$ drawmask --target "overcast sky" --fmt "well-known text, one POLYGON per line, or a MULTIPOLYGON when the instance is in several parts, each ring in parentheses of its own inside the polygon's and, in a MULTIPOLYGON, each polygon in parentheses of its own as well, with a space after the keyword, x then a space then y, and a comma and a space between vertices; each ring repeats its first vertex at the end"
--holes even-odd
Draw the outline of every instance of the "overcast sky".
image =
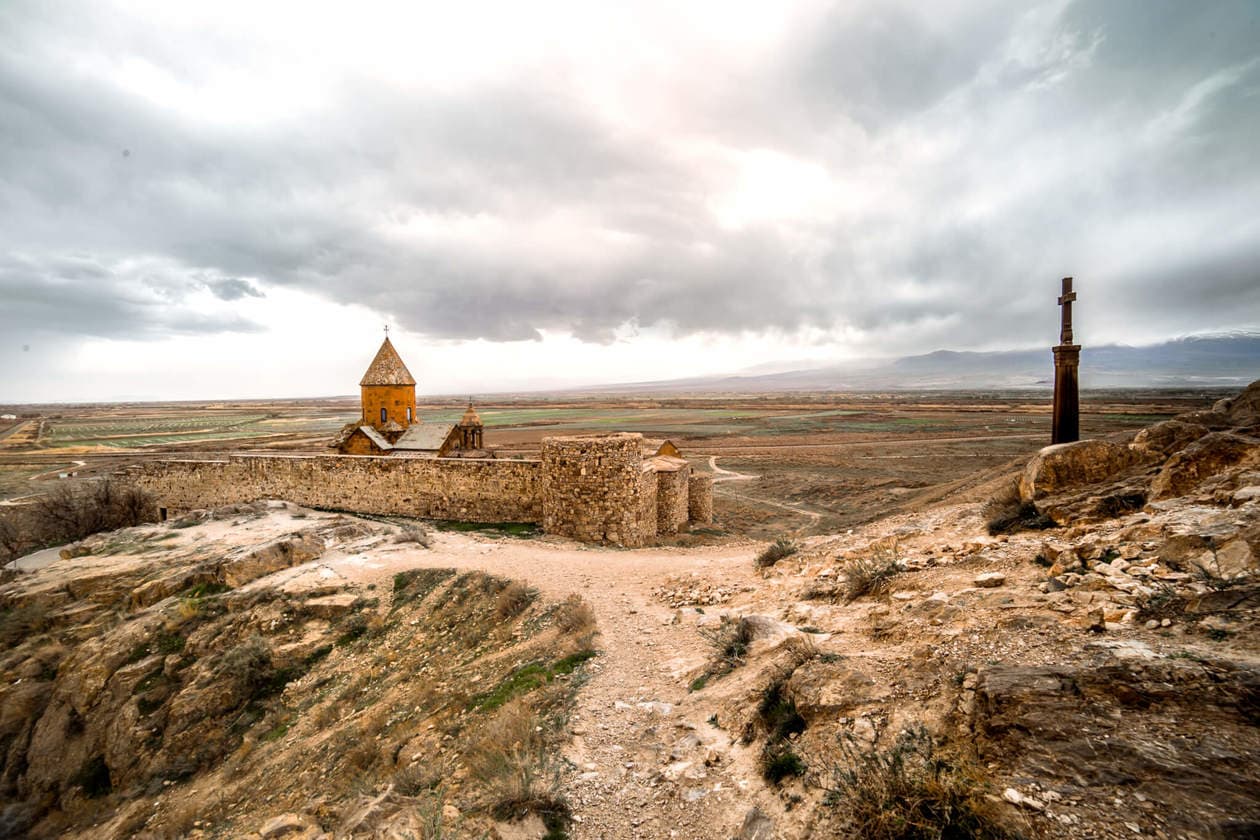
POLYGON ((3 0, 0 16, 0 401, 352 394, 387 324, 424 393, 473 392, 719 373, 757 365, 959 349, 1047 346, 1057 340, 1057 279, 1076 275, 1078 340, 1135 343, 1260 323, 1260 2, 1086 2, 601 3, 323 3, 3 0))

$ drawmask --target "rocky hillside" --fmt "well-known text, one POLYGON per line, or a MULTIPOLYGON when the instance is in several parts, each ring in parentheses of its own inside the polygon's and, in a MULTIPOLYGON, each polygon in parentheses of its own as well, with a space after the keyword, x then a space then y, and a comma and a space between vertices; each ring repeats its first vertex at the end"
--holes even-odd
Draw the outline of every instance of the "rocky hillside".
POLYGON ((0 780, 7 832, 42 837, 386 837, 797 838, 816 837, 1233 838, 1260 834, 1260 560, 1260 383, 1233 399, 1125 437, 1047 448, 998 485, 989 504, 948 504, 840 534, 772 545, 740 541, 698 548, 597 549, 557 539, 438 533, 264 503, 100 535, 0 588, 0 780))
POLYGON ((217 836, 297 836, 325 825, 339 835, 422 836, 434 824, 480 835, 520 809, 558 823, 568 815, 553 797, 550 756, 595 633, 590 610, 577 599, 547 605, 532 589, 498 578, 446 569, 409 571, 366 586, 330 569, 328 560, 349 560, 423 533, 270 504, 227 509, 164 526, 144 526, 95 537, 64 552, 66 558, 4 587, 0 747, 5 836, 63 837, 180 837, 212 831, 217 836))

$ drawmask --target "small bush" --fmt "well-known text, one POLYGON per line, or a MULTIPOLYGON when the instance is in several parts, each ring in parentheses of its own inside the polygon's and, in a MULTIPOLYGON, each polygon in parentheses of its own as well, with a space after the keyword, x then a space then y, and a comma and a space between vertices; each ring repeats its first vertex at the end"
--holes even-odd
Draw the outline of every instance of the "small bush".
POLYGON ((594 632, 596 628, 595 610, 579 596, 571 593, 555 610, 555 622, 558 629, 563 633, 573 635, 580 635, 594 632))
POLYGON ((781 537, 757 555, 754 561, 755 565, 758 569, 772 568, 778 561, 798 552, 798 546, 792 541, 781 537))
POLYGON ((135 487, 106 480, 60 483, 34 501, 32 507, 36 520, 35 527, 43 539, 58 541, 78 540, 95 533, 142 524, 156 520, 156 507, 151 495, 135 487))
POLYGON ((1010 840, 1019 836, 1004 825, 998 807, 986 798, 987 788, 977 771, 954 757, 940 753, 930 733, 922 726, 902 732, 893 746, 885 752, 858 744, 851 736, 841 739, 839 746, 841 762, 832 768, 825 802, 837 810, 845 835, 873 840, 941 840, 945 838, 979 838, 983 840, 1010 840))
POLYGON ((760 762, 760 767, 763 778, 772 784, 778 784, 784 779, 790 777, 797 777, 804 774, 806 766, 800 756, 784 745, 780 744, 772 745, 768 743, 763 751, 760 762))
POLYGON ((877 549, 867 556, 851 558, 844 566, 845 581, 844 596, 846 602, 851 602, 866 595, 875 595, 887 593, 891 587, 892 578, 901 571, 899 560, 894 549, 877 549))
POLYGON ((499 594, 496 603, 495 611, 496 617, 499 621, 508 621, 519 615, 531 604, 538 594, 538 590, 515 581, 506 586, 499 594))
POLYGON ((1013 480, 984 504, 982 514, 987 523, 987 528, 990 535, 1009 534, 1025 530, 1042 530, 1057 527, 1054 521, 1037 510, 1035 504, 1023 501, 1020 494, 1018 480, 1013 480))
POLYGON ((700 628, 700 635, 709 645, 713 654, 708 673, 711 677, 725 674, 744 663, 752 640, 751 627, 745 618, 733 619, 728 616, 723 616, 719 625, 713 628, 700 628))

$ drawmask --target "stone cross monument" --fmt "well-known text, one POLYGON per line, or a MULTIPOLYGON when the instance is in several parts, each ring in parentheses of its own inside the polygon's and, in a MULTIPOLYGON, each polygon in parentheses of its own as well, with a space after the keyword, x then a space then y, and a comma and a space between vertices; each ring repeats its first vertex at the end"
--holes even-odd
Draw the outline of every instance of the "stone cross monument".
POLYGON ((1080 346, 1073 343, 1072 317, 1072 302, 1076 300, 1076 294, 1072 289, 1072 277, 1062 279, 1062 295, 1058 298, 1062 317, 1060 344, 1053 348, 1055 375, 1052 430, 1052 444, 1071 442, 1079 440, 1079 400, 1078 377, 1080 346))

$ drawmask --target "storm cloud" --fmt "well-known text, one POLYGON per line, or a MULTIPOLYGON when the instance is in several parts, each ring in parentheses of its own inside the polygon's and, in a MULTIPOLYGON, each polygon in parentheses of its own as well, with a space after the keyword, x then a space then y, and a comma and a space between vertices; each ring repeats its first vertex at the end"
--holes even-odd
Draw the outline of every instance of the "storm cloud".
POLYGON ((303 6, 269 20, 201 11, 186 21, 132 5, 5 3, 0 27, 0 330, 141 338, 260 329, 230 308, 203 306, 205 293, 227 305, 283 286, 366 307, 432 339, 528 340, 547 330, 605 343, 628 328, 659 328, 674 334, 824 331, 867 353, 1021 345, 1053 338, 1056 279, 1075 273, 1093 342, 1260 324, 1260 158, 1260 5, 1243 3, 801 3, 766 19, 732 20, 722 4, 682 11, 561 6, 518 19, 396 19, 388 6, 329 14, 303 6))

